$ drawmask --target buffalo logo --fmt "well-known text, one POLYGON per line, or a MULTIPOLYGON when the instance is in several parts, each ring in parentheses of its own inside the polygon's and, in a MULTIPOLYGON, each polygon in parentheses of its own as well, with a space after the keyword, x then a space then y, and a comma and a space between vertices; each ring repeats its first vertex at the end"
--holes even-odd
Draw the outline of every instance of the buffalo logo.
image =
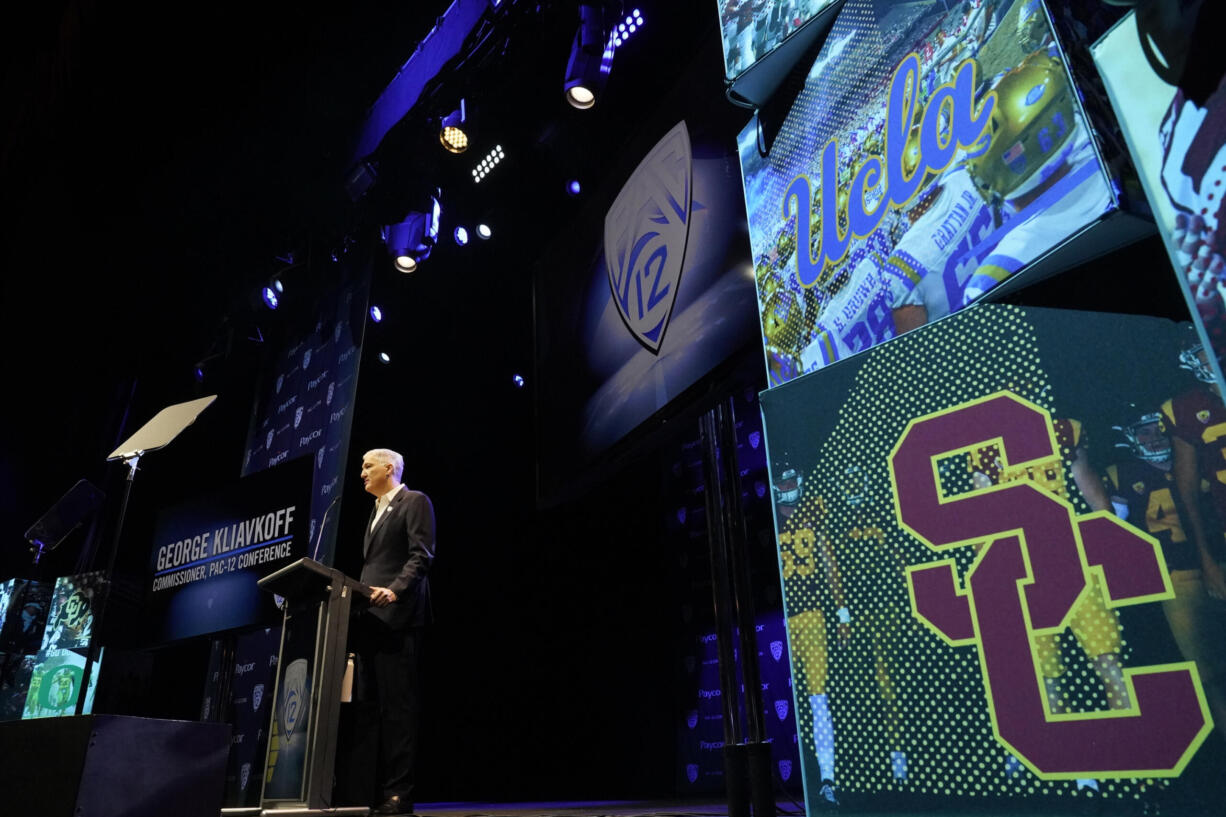
POLYGON ((1197 419, 1203 424, 1207 424, 1209 420, 1210 414, 1209 410, 1201 410, 1196 413, 1197 419))
POLYGON ((283 384, 284 376, 279 374, 275 382, 275 393, 279 394, 282 388, 283 384))
POLYGON ((779 720, 782 721, 787 718, 789 711, 789 701, 786 699, 777 699, 774 703, 775 712, 779 720))
POLYGON ((780 640, 773 640, 769 645, 770 653, 774 661, 778 662, 781 660, 783 652, 783 642, 780 640))
POLYGON ((291 741, 298 726, 305 718, 307 686, 308 663, 306 659, 299 658, 291 662, 286 668, 283 679, 284 689, 281 705, 281 717, 282 727, 287 743, 291 741))
POLYGON ((687 516, 687 510, 684 506, 677 509, 676 515, 679 523, 683 525, 685 524, 687 516))
POLYGON ((761 442, 761 433, 757 431, 750 432, 750 433, 748 438, 752 449, 757 450, 761 442))
POLYGON ((329 406, 331 403, 334 396, 334 392, 335 384, 330 383, 328 387, 325 400, 325 404, 329 406))
POLYGON ((296 430, 299 426, 303 416, 304 410, 301 406, 296 409, 293 425, 296 430))
POLYGON ((686 722, 688 728, 693 729, 697 726, 699 716, 697 710, 691 710, 687 715, 686 722))
POLYGON ((64 606, 63 619, 64 626, 70 630, 81 632, 87 624, 87 619, 90 612, 90 599, 79 590, 70 596, 64 606))
POLYGON ((607 213, 604 226, 604 258, 614 302, 625 324, 635 338, 652 353, 659 352, 674 305, 683 268, 691 221, 692 193, 692 152, 687 128, 683 120, 664 136, 641 162, 625 184, 607 213))
POLYGON ((271 450, 271 445, 273 440, 274 432, 270 429, 267 433, 265 441, 265 447, 267 450, 271 450))
POLYGON ((778 767, 781 779, 785 782, 789 780, 792 772, 792 761, 788 759, 781 759, 778 763, 778 767))
POLYGON ((698 777, 699 769, 697 764, 686 764, 686 777, 690 783, 695 783, 698 777))
POLYGON ((325 448, 320 448, 316 455, 316 464, 317 468, 322 468, 324 458, 325 454, 325 448))
POLYGON ((252 699, 253 711, 259 711, 262 701, 264 689, 264 684, 254 684, 252 692, 252 699))
POLYGON ((308 368, 310 364, 311 360, 311 351, 309 348, 304 351, 302 359, 302 369, 304 370, 308 368))
POLYGON ((251 768, 251 763, 243 763, 240 768, 240 789, 245 791, 249 780, 251 768))

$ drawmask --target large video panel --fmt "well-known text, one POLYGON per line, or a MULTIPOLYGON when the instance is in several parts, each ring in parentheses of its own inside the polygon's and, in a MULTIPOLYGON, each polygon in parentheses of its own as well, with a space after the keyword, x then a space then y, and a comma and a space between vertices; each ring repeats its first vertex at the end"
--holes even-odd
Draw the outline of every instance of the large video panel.
POLYGON ((1214 729, 1211 714, 1226 712, 1223 678, 1226 607, 1207 594, 1226 590, 1221 580, 1226 489, 1220 470, 1226 406, 1192 351, 1198 342, 1189 325, 1151 318, 985 304, 762 395, 777 517, 779 554, 809 814, 820 811, 823 782, 829 778, 845 793, 892 797, 1049 799, 1049 808, 1073 798, 1103 800, 1105 813, 1196 813, 1196 803, 1220 801, 1221 740, 1205 741, 1214 729), (1184 492, 1176 482, 1179 473, 1194 474, 1184 492), (1201 493, 1197 470, 1211 487, 1201 493))
POLYGON ((1226 354, 1226 231, 1220 228, 1223 214, 1223 181, 1226 175, 1226 94, 1220 87, 1223 77, 1196 78, 1220 89, 1199 103, 1158 75, 1142 48, 1135 12, 1129 14, 1093 47, 1094 58, 1104 80, 1180 284, 1204 338, 1209 342, 1214 353, 1211 365, 1221 379, 1221 361, 1226 354))
POLYGON ((782 42, 821 12, 833 5, 838 0, 787 0, 783 3, 776 0, 718 0, 726 77, 731 80, 741 75, 763 57, 775 50, 782 42))
POLYGON ((876 0, 849 0, 843 7, 799 95, 772 141, 756 118, 740 134, 740 150, 765 351, 772 384, 782 383, 965 307, 1116 208, 1117 204, 1043 3, 1037 1, 893 4, 876 0))

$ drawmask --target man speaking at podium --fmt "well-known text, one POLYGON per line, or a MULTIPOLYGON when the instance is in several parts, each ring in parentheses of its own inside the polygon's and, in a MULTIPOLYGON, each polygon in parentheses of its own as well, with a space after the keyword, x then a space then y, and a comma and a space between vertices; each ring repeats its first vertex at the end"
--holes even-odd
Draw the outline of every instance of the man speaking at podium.
POLYGON ((421 630, 432 618, 428 572, 435 555, 435 521, 431 502, 425 494, 402 486, 403 456, 389 449, 374 449, 364 454, 360 473, 367 492, 377 498, 362 542, 364 559, 360 580, 372 588, 371 607, 357 620, 352 648, 360 658, 363 677, 359 680, 362 697, 377 704, 377 722, 360 724, 359 743, 377 744, 378 761, 373 765, 382 790, 372 814, 412 814, 414 771, 420 705, 417 672, 421 630))

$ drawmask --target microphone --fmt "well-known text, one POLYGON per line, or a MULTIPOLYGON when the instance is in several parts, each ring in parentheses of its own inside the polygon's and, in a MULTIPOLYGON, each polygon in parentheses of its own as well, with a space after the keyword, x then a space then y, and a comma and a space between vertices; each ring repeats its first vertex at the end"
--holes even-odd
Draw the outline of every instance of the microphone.
POLYGON ((342 498, 339 492, 326 509, 321 521, 315 545, 311 556, 312 560, 317 560, 316 558, 321 542, 328 515, 337 502, 342 498))

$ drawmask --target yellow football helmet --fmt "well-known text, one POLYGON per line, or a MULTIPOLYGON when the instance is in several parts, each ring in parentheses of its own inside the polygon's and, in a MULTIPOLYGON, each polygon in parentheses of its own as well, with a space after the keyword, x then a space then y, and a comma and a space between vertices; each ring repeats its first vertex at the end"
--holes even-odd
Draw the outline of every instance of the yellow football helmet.
POLYGON ((994 197, 1005 198, 1023 193, 1043 179, 1038 172, 1047 162, 1057 156, 1073 134, 1077 124, 1072 90, 1061 62, 1042 50, 1031 54, 1018 66, 1005 74, 994 87, 997 97, 988 125, 989 144, 968 162, 968 169, 981 194, 990 200, 994 197))

